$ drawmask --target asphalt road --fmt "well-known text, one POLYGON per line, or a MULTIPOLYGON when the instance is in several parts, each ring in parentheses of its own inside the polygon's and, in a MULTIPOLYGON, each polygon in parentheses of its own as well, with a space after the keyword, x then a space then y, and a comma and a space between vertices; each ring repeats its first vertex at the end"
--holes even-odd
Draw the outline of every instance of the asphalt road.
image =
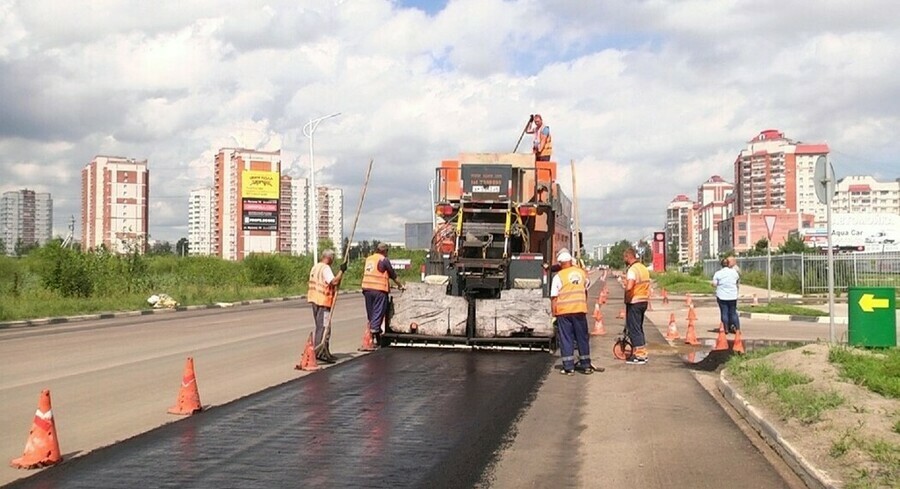
MULTIPOLYGON (((186 357, 193 356, 201 400, 204 406, 219 405, 307 374, 294 370, 313 321, 305 300, 228 308, 0 330, 0 458, 0 485, 35 473, 7 467, 6 462, 22 454, 41 389, 50 389, 61 450, 66 458, 120 441, 180 418, 165 412, 175 402, 186 357)), ((347 358, 359 347, 365 324, 364 306, 360 294, 342 294, 336 307, 332 351, 347 358)))

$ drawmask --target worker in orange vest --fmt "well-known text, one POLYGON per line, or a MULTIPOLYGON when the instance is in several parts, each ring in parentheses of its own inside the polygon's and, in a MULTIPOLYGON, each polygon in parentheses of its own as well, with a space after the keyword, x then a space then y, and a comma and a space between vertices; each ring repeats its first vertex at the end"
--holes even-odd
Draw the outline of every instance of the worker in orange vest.
POLYGON ((552 139, 549 126, 544 126, 541 114, 535 114, 530 117, 529 123, 526 126, 526 134, 533 134, 533 151, 536 161, 550 161, 552 153, 552 139))
POLYGON ((573 265, 573 258, 568 251, 562 250, 556 258, 562 268, 553 277, 550 290, 552 314, 556 318, 559 336, 561 357, 563 367, 560 373, 571 376, 576 370, 584 374, 592 374, 594 370, 590 358, 590 348, 587 318, 587 293, 590 283, 586 273, 583 269, 573 265), (575 365, 574 351, 576 342, 578 347, 579 355, 579 364, 575 365))
POLYGON ((650 281, 649 271, 637 257, 636 251, 632 248, 624 250, 623 257, 625 262, 628 266, 624 280, 620 275, 618 279, 625 291, 626 326, 628 334, 634 348, 631 358, 627 359, 626 363, 636 365, 646 364, 648 360, 648 353, 646 347, 646 340, 643 329, 644 318, 650 297, 650 281))
POLYGON ((335 255, 333 250, 328 250, 323 251, 320 262, 314 265, 311 270, 309 276, 307 297, 312 309, 315 327, 315 342, 317 359, 325 363, 334 363, 337 359, 330 353, 330 333, 331 313, 335 300, 337 289, 347 268, 346 261, 340 265, 339 272, 335 275, 331 268, 335 255))
POLYGON ((400 290, 404 289, 403 284, 397 279, 397 275, 388 258, 389 246, 385 243, 379 243, 376 247, 375 253, 368 257, 365 262, 361 286, 365 301, 368 323, 375 344, 380 344, 383 323, 387 314, 390 286, 392 280, 400 290))

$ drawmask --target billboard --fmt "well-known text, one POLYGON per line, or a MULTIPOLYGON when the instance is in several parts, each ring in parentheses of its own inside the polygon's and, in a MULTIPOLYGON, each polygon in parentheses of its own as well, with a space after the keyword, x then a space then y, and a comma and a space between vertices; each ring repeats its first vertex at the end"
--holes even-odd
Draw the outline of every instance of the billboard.
MULTIPOLYGON (((884 213, 834 213, 832 217, 832 244, 836 247, 864 247, 864 251, 891 251, 900 250, 900 215, 884 213)), ((810 246, 827 247, 827 229, 823 226, 813 229, 802 230, 804 239, 810 246)))
POLYGON ((652 252, 652 269, 658 272, 665 271, 666 267, 666 235, 664 231, 658 231, 653 233, 652 252))
POLYGON ((241 173, 242 229, 246 231, 278 231, 278 212, 280 192, 280 180, 278 172, 249 170, 241 173))

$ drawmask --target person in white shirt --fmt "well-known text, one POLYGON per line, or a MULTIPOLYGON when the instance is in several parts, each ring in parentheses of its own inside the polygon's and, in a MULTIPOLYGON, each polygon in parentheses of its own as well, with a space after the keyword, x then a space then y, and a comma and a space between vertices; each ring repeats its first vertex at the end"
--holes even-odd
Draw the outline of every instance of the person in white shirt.
POLYGON ((715 273, 712 280, 712 285, 716 287, 716 296, 720 311, 721 321, 727 333, 736 333, 740 328, 739 316, 737 310, 738 288, 739 290, 740 276, 736 265, 737 261, 733 255, 723 259, 723 268, 715 273))

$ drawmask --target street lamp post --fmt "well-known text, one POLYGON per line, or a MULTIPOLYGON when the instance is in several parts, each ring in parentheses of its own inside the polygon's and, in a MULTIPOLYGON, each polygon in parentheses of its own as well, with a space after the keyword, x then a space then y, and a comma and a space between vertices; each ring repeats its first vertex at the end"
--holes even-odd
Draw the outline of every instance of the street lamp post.
POLYGON ((311 197, 311 205, 310 214, 313 221, 312 232, 313 264, 318 262, 318 208, 317 203, 318 195, 315 181, 315 175, 316 171, 314 159, 314 134, 319 124, 326 119, 332 118, 340 115, 340 112, 335 113, 320 117, 316 119, 310 119, 308 123, 303 127, 303 133, 309 140, 310 177, 311 197))

